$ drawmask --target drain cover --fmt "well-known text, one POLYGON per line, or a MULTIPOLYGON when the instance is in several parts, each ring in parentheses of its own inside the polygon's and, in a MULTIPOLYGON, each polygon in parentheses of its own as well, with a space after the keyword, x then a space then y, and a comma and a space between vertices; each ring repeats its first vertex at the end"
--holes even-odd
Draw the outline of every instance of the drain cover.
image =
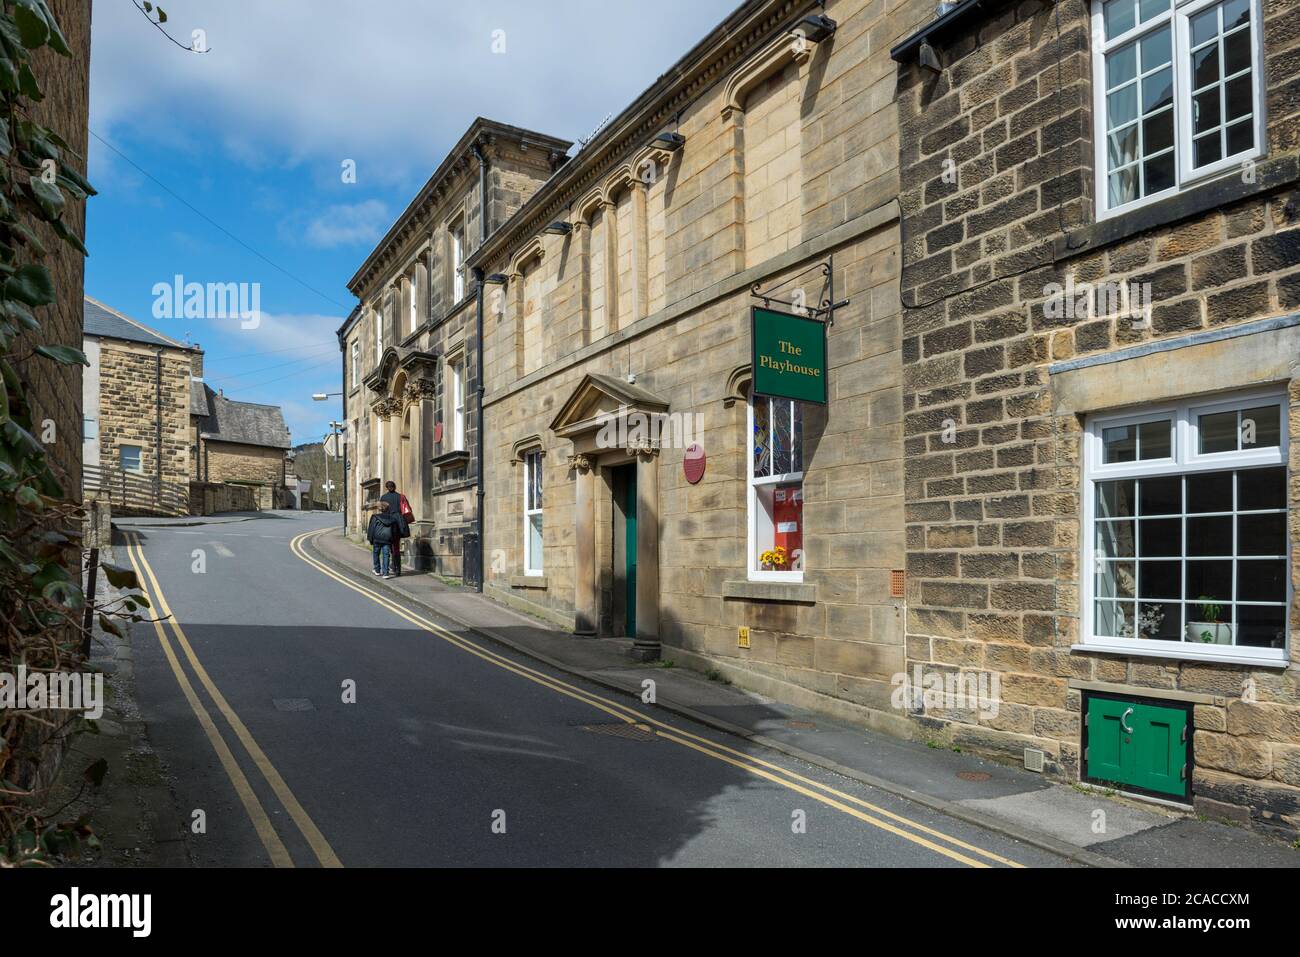
POLYGON ((284 712, 292 712, 309 711, 314 710, 314 706, 309 698, 275 698, 273 703, 276 710, 284 712))
POLYGON ((583 724, 578 726, 583 730, 594 733, 640 741, 653 740, 654 734, 648 725, 637 723, 633 724, 625 722, 612 722, 608 723, 583 724))
POLYGON ((991 774, 986 772, 976 771, 960 771, 956 776, 960 779, 971 782, 983 782, 991 780, 991 774))

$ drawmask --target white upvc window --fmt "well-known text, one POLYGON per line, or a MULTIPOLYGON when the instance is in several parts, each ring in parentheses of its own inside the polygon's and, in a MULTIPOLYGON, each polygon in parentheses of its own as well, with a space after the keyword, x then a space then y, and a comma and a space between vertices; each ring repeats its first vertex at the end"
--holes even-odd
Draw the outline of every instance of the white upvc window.
POLYGON ((526 453, 523 460, 525 468, 524 481, 524 571, 526 575, 543 575, 543 486, 542 451, 538 449, 526 453))
POLYGON ((1084 436, 1083 626, 1079 650, 1096 650, 1161 657, 1286 666, 1291 544, 1288 533, 1287 406, 1284 392, 1257 392, 1176 402, 1135 412, 1090 418, 1084 436))
POLYGON ((360 343, 358 339, 351 340, 350 352, 351 372, 349 387, 354 389, 360 382, 360 360, 361 356, 360 343))
POLYGON ((755 580, 802 581, 804 564, 802 411, 798 401, 753 395, 748 405, 749 453, 747 457, 748 579, 755 580))
POLYGON ((463 358, 458 356, 448 361, 447 396, 450 411, 449 420, 451 450, 465 450, 465 394, 463 368, 463 358))
POLYGON ((1262 22, 1258 0, 1092 0, 1094 114, 1098 128, 1094 143, 1099 217, 1134 208, 1263 156, 1265 138, 1262 22))
POLYGON ((452 271, 453 285, 453 304, 459 303, 465 294, 465 287, 463 263, 464 259, 465 235, 463 222, 459 222, 451 228, 452 271))
POLYGON ((119 450, 119 463, 122 471, 137 473, 143 473, 142 456, 142 447, 137 445, 120 445, 119 450))

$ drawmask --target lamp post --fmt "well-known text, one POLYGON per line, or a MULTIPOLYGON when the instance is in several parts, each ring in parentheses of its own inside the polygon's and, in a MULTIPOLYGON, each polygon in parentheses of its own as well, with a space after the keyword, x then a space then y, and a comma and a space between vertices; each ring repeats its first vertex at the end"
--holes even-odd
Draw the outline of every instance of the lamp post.
MULTIPOLYGON (((347 534, 347 485, 346 476, 349 466, 345 460, 342 467, 343 477, 343 490, 342 511, 343 533, 347 534)), ((346 433, 347 429, 346 424, 331 420, 330 425, 331 430, 330 436, 334 437, 335 451, 339 452, 339 436, 346 433)), ((325 451, 326 475, 327 508, 332 508, 332 484, 329 471, 329 452, 327 447, 325 451)), ((312 397, 313 401, 326 401, 332 397, 343 397, 343 391, 329 393, 325 392, 313 393, 312 397)), ((341 456, 336 454, 336 458, 341 456)))

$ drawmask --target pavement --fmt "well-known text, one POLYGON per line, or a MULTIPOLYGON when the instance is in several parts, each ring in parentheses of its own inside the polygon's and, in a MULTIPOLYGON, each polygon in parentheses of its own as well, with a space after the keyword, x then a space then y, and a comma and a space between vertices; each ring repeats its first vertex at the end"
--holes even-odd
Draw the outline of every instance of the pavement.
POLYGON ((1203 819, 1166 806, 1134 800, 1096 788, 1051 782, 1037 774, 946 749, 902 740, 849 724, 825 713, 800 708, 725 684, 690 669, 637 664, 629 659, 630 640, 580 638, 432 575, 408 572, 398 579, 376 579, 371 573, 369 548, 333 530, 311 538, 310 546, 322 560, 367 582, 371 587, 403 599, 565 671, 614 690, 639 696, 646 675, 653 673, 658 707, 847 777, 1076 862, 1096 866, 1143 866, 1300 867, 1300 851, 1270 836, 1247 830, 1232 822, 1203 819))
POLYGON ((1254 833, 1056 784, 1024 771, 880 735, 745 692, 681 667, 633 663, 620 639, 579 639, 430 575, 379 581, 370 572, 368 550, 344 539, 330 513, 268 512, 241 521, 117 523, 118 563, 137 566, 162 623, 135 626, 130 639, 133 723, 157 759, 158 774, 111 777, 98 812, 127 834, 131 807, 151 799, 164 810, 158 834, 173 839, 176 819, 186 823, 183 853, 155 862, 212 866, 1121 866, 1125 864, 1296 866, 1298 852, 1254 833))

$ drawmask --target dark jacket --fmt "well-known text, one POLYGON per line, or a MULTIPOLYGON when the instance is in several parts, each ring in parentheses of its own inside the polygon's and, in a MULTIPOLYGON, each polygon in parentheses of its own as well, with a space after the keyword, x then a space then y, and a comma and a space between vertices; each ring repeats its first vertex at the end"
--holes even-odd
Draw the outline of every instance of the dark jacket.
POLYGON ((388 514, 394 516, 398 521, 398 533, 401 538, 410 537, 409 523, 401 514, 401 494, 395 491, 386 493, 380 497, 379 501, 389 503, 388 514))
POLYGON ((400 517, 390 512, 381 512, 372 516, 369 523, 367 534, 368 541, 373 545, 389 545, 399 536, 402 523, 400 517))

